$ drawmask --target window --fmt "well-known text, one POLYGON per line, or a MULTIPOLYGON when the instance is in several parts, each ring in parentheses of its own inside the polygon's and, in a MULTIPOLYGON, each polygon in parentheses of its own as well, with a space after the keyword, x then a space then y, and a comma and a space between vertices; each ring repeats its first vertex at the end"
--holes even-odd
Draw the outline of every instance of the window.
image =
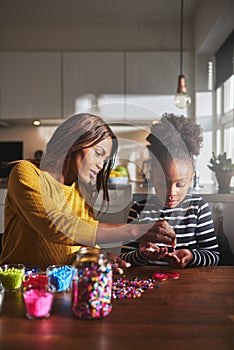
MULTIPOLYGON (((234 160, 234 76, 233 63, 234 41, 234 31, 231 34, 215 55, 215 63, 216 67, 215 72, 215 92, 214 90, 215 105, 213 125, 214 136, 213 143, 214 152, 218 154, 219 153, 227 152, 227 155, 234 160)), ((231 185, 234 186, 234 178, 232 177, 231 185)))

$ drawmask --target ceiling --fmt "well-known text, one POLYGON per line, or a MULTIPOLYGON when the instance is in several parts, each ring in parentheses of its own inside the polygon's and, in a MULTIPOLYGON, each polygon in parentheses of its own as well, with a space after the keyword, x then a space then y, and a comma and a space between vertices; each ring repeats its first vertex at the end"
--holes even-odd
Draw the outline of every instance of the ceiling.
MULTIPOLYGON (((82 28, 88 27, 87 31, 90 32, 89 24, 96 25, 103 28, 107 25, 114 25, 116 29, 122 23, 130 28, 158 28, 158 34, 161 38, 160 28, 165 35, 167 27, 174 28, 179 25, 181 0, 0 0, 0 30, 5 30, 5 35, 2 39, 3 46, 12 48, 8 39, 7 35, 13 40, 18 28, 22 29, 22 25, 29 24, 38 28, 33 34, 37 37, 39 30, 39 24, 42 33, 44 27, 48 28, 48 24, 53 26, 52 32, 59 28, 74 28, 81 23, 82 28)), ((184 23, 187 29, 184 41, 189 51, 192 47, 200 54, 212 55, 228 36, 233 29, 233 18, 234 0, 184 0, 184 23)), ((20 31, 21 37, 21 42, 27 38, 27 34, 20 31)), ((20 44, 15 46, 19 49, 20 44)))
MULTIPOLYGON (((179 21, 180 15, 180 0, 94 0, 0 0, 0 19, 7 20, 32 18, 36 19, 45 18, 52 18, 56 19, 65 18, 74 18, 83 21, 121 21, 133 23, 154 23, 179 21)), ((184 21, 193 21, 202 0, 184 0, 184 21)))

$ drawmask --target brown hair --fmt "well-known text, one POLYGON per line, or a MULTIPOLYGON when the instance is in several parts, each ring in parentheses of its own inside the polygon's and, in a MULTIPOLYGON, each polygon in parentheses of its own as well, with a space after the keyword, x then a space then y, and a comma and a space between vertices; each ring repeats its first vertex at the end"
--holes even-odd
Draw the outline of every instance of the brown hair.
POLYGON ((88 145, 91 147, 110 136, 112 140, 112 149, 110 157, 104 164, 103 169, 97 174, 96 191, 98 193, 102 187, 103 191, 103 200, 109 201, 107 186, 107 182, 110 172, 113 167, 118 147, 117 137, 107 123, 105 123, 103 119, 96 115, 85 113, 77 114, 72 116, 63 123, 57 128, 47 144, 45 151, 42 157, 40 166, 41 170, 50 171, 63 175, 65 180, 65 184, 69 185, 77 179, 71 179, 70 172, 75 158, 80 151, 88 145))

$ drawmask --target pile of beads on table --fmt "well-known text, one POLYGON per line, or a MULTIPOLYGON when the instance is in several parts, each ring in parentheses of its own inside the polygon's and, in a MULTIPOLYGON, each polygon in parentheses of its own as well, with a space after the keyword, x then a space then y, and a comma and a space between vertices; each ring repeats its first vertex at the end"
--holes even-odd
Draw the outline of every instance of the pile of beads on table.
POLYGON ((71 266, 65 265, 64 266, 52 265, 46 269, 46 273, 49 278, 49 283, 53 285, 56 289, 57 292, 65 292, 69 290, 70 290, 71 286, 72 280, 76 272, 76 268, 71 266))
POLYGON ((110 263, 103 265, 99 266, 98 263, 92 262, 86 267, 82 268, 78 268, 77 278, 73 279, 72 296, 72 309, 74 316, 79 318, 86 319, 95 319, 107 316, 111 312, 112 308, 112 267, 110 263))
POLYGON ((23 283, 23 288, 22 293, 26 311, 26 315, 29 319, 44 318, 49 316, 51 310, 53 299, 53 293, 56 289, 48 284, 48 276, 42 275, 29 275, 23 283))
POLYGON ((23 279, 25 270, 25 266, 22 264, 11 264, 7 265, 4 265, 0 266, 0 278, 5 289, 9 291, 12 290, 16 290, 20 288, 22 284, 23 279))
POLYGON ((124 278, 120 278, 113 282, 112 293, 112 295, 113 299, 134 298, 136 298, 141 297, 142 293, 146 290, 150 290, 154 288, 154 281, 151 279, 146 280, 142 280, 138 278, 136 278, 132 281, 124 278))

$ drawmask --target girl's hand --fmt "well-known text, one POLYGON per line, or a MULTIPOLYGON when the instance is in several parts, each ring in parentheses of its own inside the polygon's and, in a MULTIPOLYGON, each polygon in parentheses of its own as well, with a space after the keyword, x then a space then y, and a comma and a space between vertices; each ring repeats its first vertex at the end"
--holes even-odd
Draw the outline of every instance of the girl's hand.
POLYGON ((108 252, 108 257, 109 259, 112 263, 113 273, 119 274, 123 274, 124 270, 125 269, 130 267, 131 265, 131 264, 125 261, 118 256, 110 252, 108 252))
POLYGON ((179 249, 172 253, 165 253, 164 260, 168 262, 171 265, 177 268, 185 268, 189 262, 193 260, 193 255, 191 251, 187 249, 179 249))
POLYGON ((155 244, 151 242, 141 242, 139 246, 139 249, 143 256, 146 260, 157 260, 162 259, 167 251, 167 248, 165 247, 159 247, 155 244))

